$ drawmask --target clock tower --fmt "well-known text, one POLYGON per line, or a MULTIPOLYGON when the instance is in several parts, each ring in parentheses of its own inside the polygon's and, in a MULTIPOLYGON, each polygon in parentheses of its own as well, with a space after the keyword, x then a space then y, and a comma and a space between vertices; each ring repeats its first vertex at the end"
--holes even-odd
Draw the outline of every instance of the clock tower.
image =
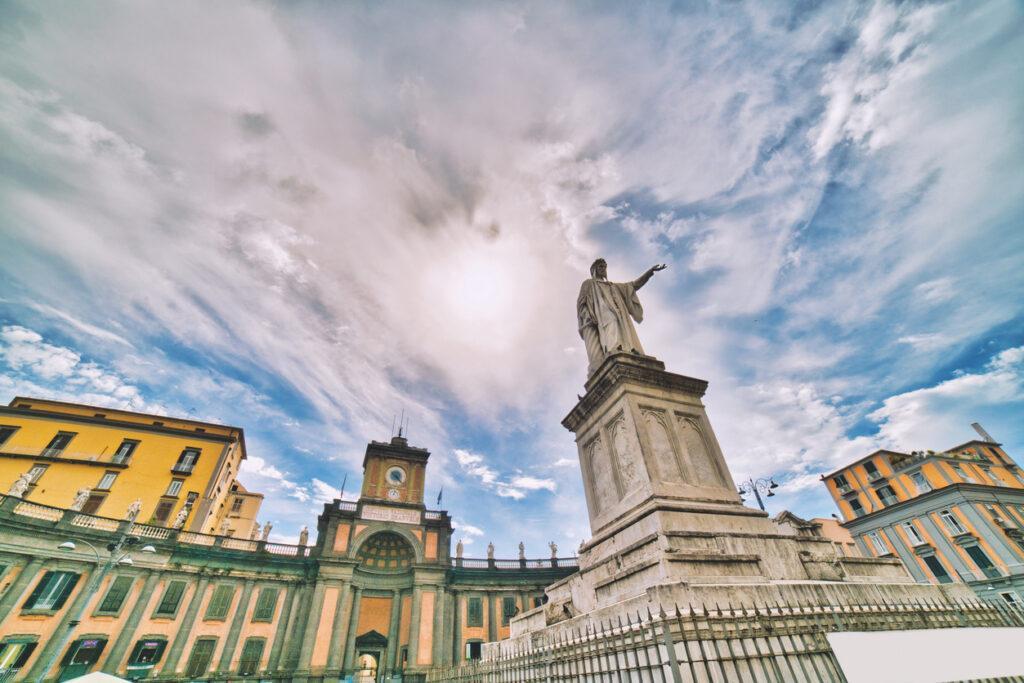
POLYGON ((426 464, 430 454, 426 449, 410 447, 406 438, 396 435, 388 443, 373 441, 367 446, 363 464, 364 475, 361 494, 362 499, 388 502, 423 507, 424 479, 426 464))

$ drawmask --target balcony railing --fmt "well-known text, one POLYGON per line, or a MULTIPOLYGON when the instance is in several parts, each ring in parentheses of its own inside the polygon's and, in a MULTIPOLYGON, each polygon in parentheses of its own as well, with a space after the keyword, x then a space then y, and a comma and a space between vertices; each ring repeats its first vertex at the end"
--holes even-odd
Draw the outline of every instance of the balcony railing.
POLYGON ((57 459, 65 461, 88 463, 102 463, 127 466, 129 459, 115 458, 116 453, 103 454, 92 452, 70 451, 60 449, 40 448, 34 448, 19 446, 6 446, 0 449, 0 455, 7 455, 34 458, 57 459))
POLYGON ((170 470, 174 473, 181 474, 190 474, 193 472, 195 465, 194 463, 175 463, 170 470))
POLYGON ((70 532, 75 529, 86 530, 96 533, 111 534, 126 530, 131 535, 156 541, 209 548, 216 548, 240 552, 267 553, 279 556, 308 557, 313 549, 308 546, 282 544, 212 535, 146 524, 133 523, 40 504, 9 496, 0 496, 0 519, 7 518, 14 524, 43 526, 50 529, 65 529, 70 532))
POLYGON ((997 579, 1008 575, 999 567, 993 566, 983 569, 959 570, 958 572, 962 581, 966 582, 983 581, 991 579, 997 579))
POLYGON ((477 558, 450 558, 451 567, 471 569, 517 570, 527 569, 578 568, 578 557, 553 558, 540 559, 499 559, 477 558))

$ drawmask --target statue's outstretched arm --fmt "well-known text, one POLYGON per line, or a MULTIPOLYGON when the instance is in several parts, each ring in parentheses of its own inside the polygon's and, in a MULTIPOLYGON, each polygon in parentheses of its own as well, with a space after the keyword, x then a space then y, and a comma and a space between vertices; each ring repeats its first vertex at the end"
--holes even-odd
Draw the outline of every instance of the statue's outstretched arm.
POLYGON ((656 272, 663 270, 667 267, 665 264, 658 264, 650 268, 643 274, 635 280, 632 283, 635 289, 639 289, 643 287, 653 275, 656 272))

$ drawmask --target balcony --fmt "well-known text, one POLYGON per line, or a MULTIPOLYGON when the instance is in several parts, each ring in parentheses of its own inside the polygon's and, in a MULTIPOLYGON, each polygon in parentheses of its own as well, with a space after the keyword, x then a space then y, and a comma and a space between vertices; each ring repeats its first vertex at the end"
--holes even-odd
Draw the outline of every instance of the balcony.
POLYGON ((176 463, 172 466, 171 471, 176 474, 189 475, 193 472, 194 468, 194 463, 176 463))
POLYGON ((104 454, 88 452, 67 451, 58 449, 45 448, 16 447, 11 446, 0 449, 0 456, 36 460, 70 462, 108 467, 126 468, 129 460, 115 458, 116 454, 104 454))
POLYGON ((887 479, 882 473, 876 470, 868 473, 868 478, 869 482, 875 482, 880 480, 887 479))
POLYGON ((854 491, 847 483, 842 485, 837 485, 837 490, 841 495, 845 495, 854 491))
POLYGON ((991 579, 997 579, 1009 575, 997 566, 992 566, 982 569, 960 570, 958 572, 962 581, 969 583, 979 581, 985 581, 991 579))

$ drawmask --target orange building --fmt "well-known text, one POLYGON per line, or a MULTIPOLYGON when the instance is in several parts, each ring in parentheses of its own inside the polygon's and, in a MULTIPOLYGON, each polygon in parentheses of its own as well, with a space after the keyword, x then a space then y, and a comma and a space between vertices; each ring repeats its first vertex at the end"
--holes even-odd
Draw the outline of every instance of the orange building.
POLYGON ((974 425, 983 438, 962 444, 946 451, 902 453, 883 449, 822 477, 842 515, 847 528, 867 555, 900 558, 917 581, 939 583, 961 581, 970 584, 981 597, 1024 604, 1024 472, 980 426, 974 425))
MULTIPOLYGON (((155 677, 171 681, 260 679, 285 680, 337 680, 353 674, 358 660, 375 662, 378 680, 423 680, 426 670, 480 657, 483 642, 508 637, 511 618, 542 603, 545 587, 577 570, 575 558, 533 560, 469 559, 451 555, 451 519, 445 511, 426 509, 422 500, 429 453, 397 436, 387 443, 373 442, 367 446, 362 493, 358 502, 336 500, 326 505, 318 519, 316 540, 311 546, 278 544, 183 529, 107 517, 38 502, 35 497, 0 496, 0 680, 34 681, 64 679, 97 670, 134 679, 155 677), (111 553, 107 548, 121 540, 127 545, 111 553)), ((56 501, 68 497, 49 490, 56 501)))

